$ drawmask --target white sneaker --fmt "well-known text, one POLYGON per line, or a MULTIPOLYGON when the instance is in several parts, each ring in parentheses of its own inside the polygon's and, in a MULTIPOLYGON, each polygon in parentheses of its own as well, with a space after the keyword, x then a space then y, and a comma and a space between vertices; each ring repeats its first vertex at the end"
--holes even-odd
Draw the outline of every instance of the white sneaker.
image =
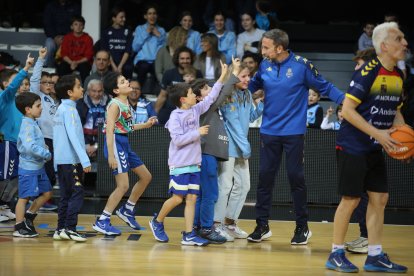
POLYGON ((215 225, 215 231, 219 233, 221 236, 225 237, 228 242, 230 242, 234 241, 234 237, 228 233, 227 229, 225 228, 227 227, 222 224, 217 224, 219 225, 215 225))
POLYGON ((0 222, 6 222, 10 220, 8 217, 0 214, 0 222))
POLYGON ((62 230, 55 230, 54 234, 53 235, 53 239, 56 240, 63 240, 61 236, 60 238, 60 234, 62 230))
POLYGON ((15 215, 7 205, 2 205, 4 206, 0 206, 0 215, 8 217, 9 220, 15 220, 16 216, 15 215))
POLYGON ((234 237, 234 238, 239 239, 246 239, 248 237, 248 233, 244 231, 237 226, 237 224, 233 224, 231 225, 225 225, 227 232, 228 233, 234 237))

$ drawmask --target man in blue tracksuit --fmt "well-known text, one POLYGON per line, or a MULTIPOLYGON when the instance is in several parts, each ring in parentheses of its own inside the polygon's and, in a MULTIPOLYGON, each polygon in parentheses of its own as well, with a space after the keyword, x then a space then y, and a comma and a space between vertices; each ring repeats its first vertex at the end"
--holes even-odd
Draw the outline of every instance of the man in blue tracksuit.
POLYGON ((304 141, 304 135, 306 130, 308 95, 309 88, 317 89, 323 95, 327 96, 338 104, 342 102, 344 94, 321 76, 311 62, 305 58, 296 55, 288 49, 289 39, 287 33, 279 29, 273 29, 263 34, 261 51, 264 58, 259 67, 258 71, 250 82, 249 91, 256 91, 263 88, 265 92, 263 119, 260 131, 261 146, 260 151, 260 158, 259 181, 257 189, 256 216, 257 225, 253 233, 248 236, 249 241, 258 242, 272 235, 268 225, 272 200, 272 191, 284 150, 286 154, 286 166, 291 189, 296 217, 296 227, 291 245, 306 244, 312 234, 307 226, 308 218, 306 203, 307 195, 304 177, 303 159, 304 141))

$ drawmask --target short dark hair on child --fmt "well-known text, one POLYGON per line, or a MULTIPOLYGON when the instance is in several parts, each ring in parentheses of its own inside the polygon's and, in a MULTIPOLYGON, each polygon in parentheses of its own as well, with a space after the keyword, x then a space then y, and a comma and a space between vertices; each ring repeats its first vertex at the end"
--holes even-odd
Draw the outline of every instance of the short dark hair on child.
POLYGON ((114 93, 113 90, 118 88, 118 79, 121 75, 122 77, 121 73, 117 72, 110 72, 105 77, 103 81, 104 86, 104 90, 106 94, 113 95, 111 96, 115 97, 118 95, 114 93))
POLYGON ((0 73, 0 88, 4 90, 5 88, 3 84, 3 82, 8 82, 10 78, 14 75, 18 73, 16 70, 10 69, 3 69, 0 73))
POLYGON ((187 97, 188 91, 191 87, 190 84, 184 83, 177 83, 167 88, 169 96, 170 101, 176 106, 179 107, 181 107, 181 103, 180 98, 183 97, 187 97))
POLYGON ((193 91, 193 93, 197 96, 201 96, 201 89, 206 86, 205 85, 209 83, 208 80, 201 78, 195 80, 191 83, 191 87, 193 91))
POLYGON ((341 111, 342 111, 342 104, 341 104, 337 106, 336 111, 336 115, 338 115, 338 112, 341 111))
POLYGON ((76 15, 72 17, 71 20, 71 24, 73 24, 75 22, 80 22, 84 25, 85 25, 85 21, 84 17, 79 15, 76 15))
POLYGON ((61 100, 64 99, 69 99, 69 95, 68 92, 69 90, 73 90, 76 83, 76 79, 78 79, 79 78, 75 75, 71 74, 72 75, 65 75, 61 77, 60 77, 55 86, 55 90, 57 98, 61 100))
POLYGON ((37 100, 41 100, 40 96, 34 93, 30 92, 26 92, 24 93, 20 93, 20 94, 16 96, 15 101, 16 106, 19 111, 24 115, 26 115, 25 107, 29 107, 31 108, 37 100))
POLYGON ((44 76, 48 77, 51 77, 51 74, 49 72, 43 71, 41 73, 41 78, 46 77, 44 76))

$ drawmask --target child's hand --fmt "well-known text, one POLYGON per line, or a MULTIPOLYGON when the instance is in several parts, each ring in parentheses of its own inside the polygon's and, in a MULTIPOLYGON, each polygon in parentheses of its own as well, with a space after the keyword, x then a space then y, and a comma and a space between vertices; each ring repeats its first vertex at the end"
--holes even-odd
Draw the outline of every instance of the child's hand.
POLYGON ((232 55, 232 68, 233 66, 232 74, 236 76, 240 73, 241 61, 239 58, 234 58, 232 55))
POLYGON ((39 49, 39 58, 45 59, 47 52, 47 48, 45 47, 43 47, 39 49))
POLYGON ((208 132, 210 125, 207 125, 200 127, 199 130, 200 135, 203 136, 208 134, 208 132))
POLYGON ((89 167, 83 168, 84 173, 89 173, 91 170, 91 166, 87 166, 89 167))
POLYGON ((156 116, 153 116, 149 118, 147 122, 148 125, 149 123, 148 127, 154 126, 153 125, 158 123, 158 120, 156 116))
POLYGON ((28 70, 32 65, 33 67, 34 62, 34 58, 30 56, 30 52, 27 57, 26 63, 24 69, 25 71, 29 71, 28 70))
POLYGON ((333 109, 331 105, 327 110, 326 116, 329 117, 333 114, 333 109))
POLYGON ((224 81, 225 76, 227 75, 228 70, 228 66, 225 62, 224 64, 220 59, 221 70, 221 74, 218 80, 218 82, 219 82, 223 83, 224 81))

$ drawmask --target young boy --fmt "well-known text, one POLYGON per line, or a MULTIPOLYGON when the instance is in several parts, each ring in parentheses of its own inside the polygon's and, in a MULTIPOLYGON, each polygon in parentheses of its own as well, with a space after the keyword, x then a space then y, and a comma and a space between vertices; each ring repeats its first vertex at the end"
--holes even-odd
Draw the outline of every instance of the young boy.
POLYGON ((18 189, 19 199, 16 206, 16 223, 13 235, 15 237, 34 237, 38 235, 34 227, 33 223, 36 213, 45 202, 50 199, 52 195, 50 182, 46 174, 44 166, 45 162, 51 159, 51 155, 45 143, 43 135, 35 119, 39 118, 42 112, 41 99, 37 94, 28 92, 20 94, 16 98, 16 107, 24 115, 18 138, 17 145, 19 153, 19 167, 18 171, 19 177, 18 189), (25 216, 25 209, 30 197, 38 197, 33 201, 25 216))
POLYGON ((326 130, 339 130, 342 122, 343 121, 342 110, 342 105, 338 105, 336 109, 336 113, 337 121, 334 121, 330 122, 330 117, 332 116, 333 112, 333 108, 331 107, 328 108, 326 115, 323 120, 321 124, 321 129, 326 130))
POLYGON ((91 164, 86 152, 82 126, 76 106, 76 101, 83 97, 83 91, 80 80, 74 75, 65 75, 60 78, 55 87, 57 97, 61 100, 61 104, 58 108, 54 118, 53 137, 53 146, 55 150, 54 161, 54 165, 57 169, 60 188, 60 201, 58 211, 58 226, 53 236, 54 240, 72 240, 80 242, 86 241, 86 237, 76 231, 76 227, 79 213, 83 204, 84 188, 82 182, 83 176, 83 172, 88 173, 91 169, 91 164))
POLYGON ((183 78, 184 82, 189 84, 196 79, 197 74, 197 70, 192 66, 188 66, 184 68, 183 73, 183 78))
POLYGON ((22 82, 27 76, 29 68, 33 65, 34 59, 28 55, 25 66, 18 74, 15 70, 5 69, 0 73, 0 86, 3 90, 0 94, 0 132, 4 137, 2 142, 0 142, 0 220, 2 222, 15 219, 15 215, 11 210, 9 206, 11 200, 14 196, 17 190, 17 174, 19 158, 16 144, 23 116, 16 107, 15 102, 15 96, 22 82))
POLYGON ((133 116, 128 101, 128 96, 132 91, 129 81, 119 73, 115 72, 107 75, 104 80, 104 89, 114 97, 107 107, 106 120, 104 127, 105 136, 104 153, 113 172, 117 186, 109 197, 106 205, 102 213, 93 226, 93 229, 107 235, 120 235, 121 231, 110 224, 110 217, 129 187, 128 171, 131 169, 139 177, 139 181, 133 186, 131 193, 126 204, 116 211, 117 216, 133 229, 137 230, 141 229, 140 225, 135 221, 134 208, 138 200, 145 190, 152 178, 151 174, 137 155, 131 149, 128 140, 127 134, 133 131, 150 127, 156 123, 156 117, 150 117, 146 123, 138 124, 133 124, 133 116))
POLYGON ((169 193, 172 193, 172 197, 165 201, 158 215, 156 213, 153 219, 149 223, 151 229, 156 240, 163 242, 168 242, 169 238, 165 232, 163 223, 166 216, 177 206, 182 203, 185 197, 186 204, 184 213, 185 225, 181 244, 186 245, 207 245, 209 241, 199 237, 193 229, 196 199, 199 192, 200 181, 201 149, 201 137, 208 134, 209 125, 199 126, 200 115, 206 112, 217 98, 222 87, 224 77, 227 73, 227 65, 221 62, 222 69, 220 78, 215 84, 208 96, 205 97, 203 101, 197 103, 196 96, 193 92, 190 85, 186 83, 178 83, 171 88, 169 93, 171 101, 177 108, 171 114, 170 118, 165 127, 169 130, 171 138, 169 149, 169 158, 170 176, 169 193))
POLYGON ((308 103, 307 114, 307 127, 312 128, 320 128, 323 118, 323 110, 321 106, 319 104, 320 96, 320 92, 316 90, 312 89, 309 89, 308 103))
POLYGON ((90 73, 93 60, 93 40, 87 33, 83 32, 85 24, 85 19, 81 16, 73 16, 71 24, 71 28, 72 32, 65 35, 62 42, 61 49, 61 53, 62 61, 57 67, 57 71, 60 76, 71 73, 75 71, 78 71, 83 82, 90 73))

